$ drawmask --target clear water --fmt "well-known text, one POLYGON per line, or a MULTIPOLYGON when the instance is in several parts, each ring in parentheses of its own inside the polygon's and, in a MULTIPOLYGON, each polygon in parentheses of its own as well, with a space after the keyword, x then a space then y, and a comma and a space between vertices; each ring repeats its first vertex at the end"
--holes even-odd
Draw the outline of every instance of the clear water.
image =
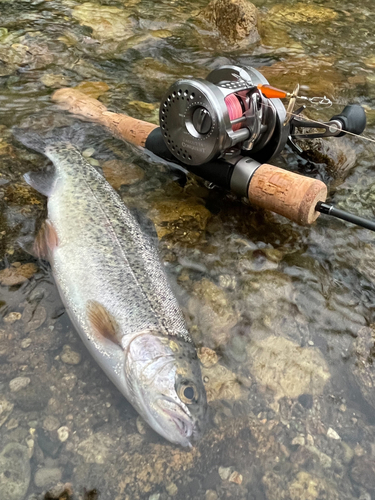
MULTIPOLYGON (((13 500, 44 498, 45 492, 58 483, 67 483, 65 499, 72 488, 75 498, 126 499, 249 499, 253 500, 312 499, 375 499, 375 382, 370 325, 374 322, 375 238, 372 232, 322 217, 310 228, 301 228, 280 217, 244 205, 234 197, 144 158, 134 149, 104 134, 94 139, 92 157, 101 165, 113 158, 142 167, 145 176, 118 189, 126 203, 140 207, 167 232, 159 244, 195 343, 215 350, 220 361, 203 372, 210 399, 208 433, 192 451, 175 447, 141 426, 136 413, 90 358, 64 311, 48 267, 37 262, 17 246, 17 237, 32 234, 44 216, 45 199, 26 186, 21 174, 48 165, 46 158, 26 150, 12 139, 10 128, 38 111, 48 114, 52 108, 50 96, 54 89, 90 81, 104 81, 110 88, 99 99, 111 109, 155 122, 157 105, 168 85, 181 75, 202 77, 222 63, 244 64, 264 68, 272 84, 292 88, 298 79, 309 95, 329 94, 336 101, 332 109, 314 114, 325 119, 340 111, 348 101, 365 104, 368 115, 367 136, 374 136, 375 112, 375 21, 372 0, 357 2, 331 0, 306 3, 306 12, 316 13, 304 19, 281 15, 270 24, 268 13, 276 2, 257 0, 263 20, 263 44, 238 47, 229 44, 201 18, 206 1, 91 2, 91 11, 106 4, 129 14, 129 18, 114 14, 125 29, 103 39, 77 18, 78 1, 0 1, 0 230, 3 265, 34 263, 39 269, 21 285, 0 287, 0 483, 0 490, 13 500), (331 8, 337 15, 327 22, 318 15, 317 7, 331 8), (15 392, 10 382, 18 377, 29 378, 28 386, 15 392), (14 466, 10 473, 6 447, 13 443, 14 466), (28 448, 25 457, 15 452, 14 442, 28 448), (14 492, 5 489, 18 470, 14 492), (66 346, 77 364, 66 364, 66 346), (174 204, 173 217, 167 217, 165 207, 174 204)), ((322 162, 308 162, 286 151, 277 163, 329 182, 331 200, 338 206, 370 218, 374 216, 374 145, 354 138, 341 143, 357 156, 352 170, 339 173, 322 162)), ((297 12, 296 2, 283 2, 284 12, 297 12)))

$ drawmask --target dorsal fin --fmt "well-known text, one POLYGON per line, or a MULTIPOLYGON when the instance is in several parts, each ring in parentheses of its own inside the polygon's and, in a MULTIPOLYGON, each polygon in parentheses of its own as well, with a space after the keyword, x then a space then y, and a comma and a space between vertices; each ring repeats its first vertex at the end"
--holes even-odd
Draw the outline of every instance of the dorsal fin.
POLYGON ((96 336, 98 340, 102 340, 104 338, 121 346, 118 334, 118 326, 116 321, 106 308, 98 302, 93 300, 87 301, 86 311, 87 309, 87 319, 93 330, 94 335, 96 336))
POLYGON ((46 218, 46 220, 41 227, 35 239, 33 250, 36 257, 43 259, 47 259, 49 255, 58 245, 58 236, 55 228, 50 220, 46 218))

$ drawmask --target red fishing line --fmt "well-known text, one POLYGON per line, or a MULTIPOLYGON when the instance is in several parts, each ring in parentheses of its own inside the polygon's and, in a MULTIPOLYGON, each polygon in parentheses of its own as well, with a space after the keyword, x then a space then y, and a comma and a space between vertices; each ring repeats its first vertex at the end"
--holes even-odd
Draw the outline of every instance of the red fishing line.
MULTIPOLYGON (((236 96, 235 94, 230 94, 225 98, 225 102, 228 110, 229 117, 231 121, 241 117, 243 114, 243 112, 241 104, 239 100, 236 96)), ((232 130, 235 131, 241 128, 243 124, 240 123, 232 125, 232 130)))

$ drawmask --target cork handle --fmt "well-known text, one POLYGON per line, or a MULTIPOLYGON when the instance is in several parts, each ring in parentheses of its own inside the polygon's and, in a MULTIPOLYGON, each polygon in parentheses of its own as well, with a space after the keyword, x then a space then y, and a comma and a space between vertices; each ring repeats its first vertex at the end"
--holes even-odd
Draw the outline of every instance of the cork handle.
POLYGON ((126 141, 138 146, 144 147, 148 135, 158 126, 153 124, 127 116, 127 115, 109 112, 105 106, 97 100, 87 96, 76 89, 64 88, 56 91, 52 96, 52 100, 57 103, 59 107, 85 120, 97 123, 105 127, 114 135, 118 138, 126 141))
POLYGON ((318 201, 325 201, 327 196, 327 188, 325 184, 319 180, 306 177, 300 175, 268 164, 262 164, 254 173, 248 189, 248 195, 249 199, 253 204, 284 216, 293 221, 301 225, 307 225, 313 223, 319 215, 315 208, 318 201))

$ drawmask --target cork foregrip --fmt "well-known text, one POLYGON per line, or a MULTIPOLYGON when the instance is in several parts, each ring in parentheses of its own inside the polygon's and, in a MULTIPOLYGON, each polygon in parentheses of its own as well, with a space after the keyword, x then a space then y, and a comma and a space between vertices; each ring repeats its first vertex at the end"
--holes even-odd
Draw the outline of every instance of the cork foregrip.
POLYGON ((105 106, 96 99, 87 96, 76 89, 64 88, 56 91, 52 96, 52 100, 58 104, 60 108, 69 112, 84 120, 94 122, 102 125, 118 138, 131 143, 135 145, 144 147, 148 136, 157 126, 157 125, 133 118, 124 114, 109 112, 105 106))
POLYGON ((327 196, 327 188, 325 184, 319 180, 310 178, 267 164, 262 164, 255 172, 251 180, 248 191, 249 200, 255 205, 280 214, 301 225, 307 225, 313 223, 320 214, 315 209, 316 205, 318 201, 325 201, 327 196))

